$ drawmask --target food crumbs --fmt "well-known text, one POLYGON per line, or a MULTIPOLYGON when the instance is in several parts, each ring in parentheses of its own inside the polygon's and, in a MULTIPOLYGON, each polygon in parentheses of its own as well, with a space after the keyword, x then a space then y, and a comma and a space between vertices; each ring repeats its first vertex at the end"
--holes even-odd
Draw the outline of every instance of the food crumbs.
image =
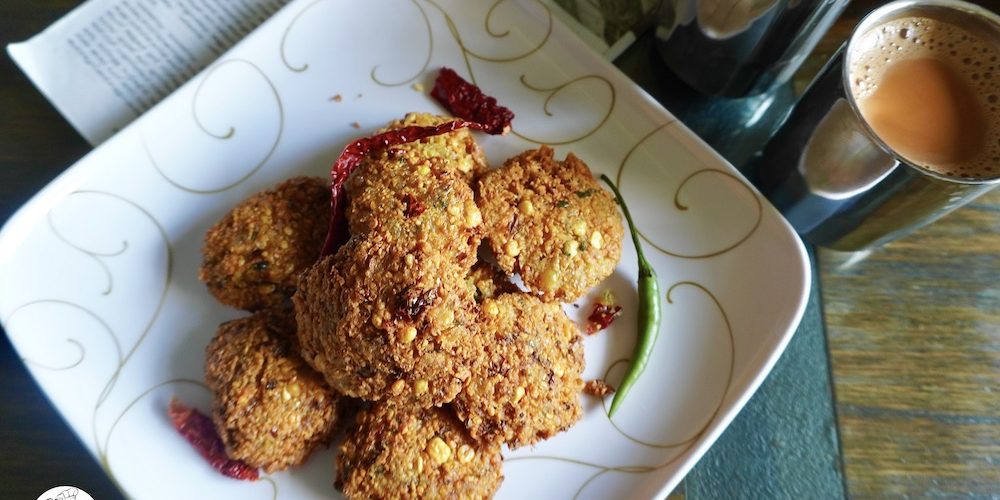
POLYGON ((592 312, 588 317, 585 332, 588 335, 592 335, 608 327, 617 317, 621 315, 622 307, 616 304, 615 296, 611 290, 607 288, 595 303, 592 312))
POLYGON ((599 397, 604 397, 614 393, 616 390, 604 381, 599 379, 585 381, 583 392, 589 395, 599 397))
POLYGON ((342 101, 342 97, 340 94, 336 94, 329 99, 334 102, 338 102, 338 103, 342 101))
POLYGON ((591 335, 605 329, 613 322, 616 317, 620 316, 623 307, 616 305, 610 306, 604 304, 596 303, 592 312, 588 318, 585 333, 591 335))
POLYGON ((423 92, 425 89, 423 85, 421 83, 417 82, 412 84, 411 87, 414 91, 419 92, 423 92))
POLYGON ((356 121, 351 123, 351 127, 355 128, 356 129, 360 129, 361 127, 360 123, 356 121))

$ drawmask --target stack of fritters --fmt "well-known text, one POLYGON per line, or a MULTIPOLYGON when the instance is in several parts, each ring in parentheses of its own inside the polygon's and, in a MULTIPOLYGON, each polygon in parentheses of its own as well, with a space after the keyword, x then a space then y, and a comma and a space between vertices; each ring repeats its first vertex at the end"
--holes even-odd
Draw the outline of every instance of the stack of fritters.
MULTIPOLYGON (((317 444, 328 441, 337 420, 336 401, 348 397, 365 401, 339 451, 336 483, 349 498, 490 497, 502 480, 500 446, 515 448, 549 438, 580 420, 583 359, 582 336, 557 301, 575 299, 611 273, 620 255, 622 225, 612 198, 599 187, 584 164, 571 155, 561 163, 546 146, 517 156, 497 170, 487 172, 484 154, 467 130, 458 131, 372 152, 346 182, 349 241, 332 254, 316 262, 329 199, 316 199, 293 217, 269 204, 294 205, 301 197, 297 186, 315 181, 295 180, 245 201, 208 233, 201 277, 221 301, 252 310, 272 309, 223 325, 210 345, 206 374, 215 395, 215 420, 230 455, 271 471, 301 462, 317 444), (285 274, 260 277, 253 262, 281 263, 285 274), (479 257, 484 236, 499 266, 479 257), (314 256, 293 259, 273 250, 290 248, 314 256), (523 292, 508 278, 519 273, 529 291, 523 292), (294 319, 282 308, 293 290, 294 319), (272 214, 256 221, 242 214, 272 214), (268 235, 260 246, 251 235, 268 235)), ((387 128, 436 125, 449 118, 412 113, 387 128)))
MULTIPOLYGON (((482 230, 482 216, 475 202, 469 174, 484 168, 467 150, 477 151, 466 130, 377 151, 365 159, 347 182, 347 218, 352 238, 333 255, 306 272, 294 298, 304 359, 325 376, 331 386, 343 394, 371 401, 385 400, 422 407, 439 406, 454 399, 470 375, 472 363, 482 350, 482 338, 473 332, 475 299, 464 283, 476 258, 482 230)), ((412 114, 391 128, 413 123, 433 125, 445 119, 412 114)))

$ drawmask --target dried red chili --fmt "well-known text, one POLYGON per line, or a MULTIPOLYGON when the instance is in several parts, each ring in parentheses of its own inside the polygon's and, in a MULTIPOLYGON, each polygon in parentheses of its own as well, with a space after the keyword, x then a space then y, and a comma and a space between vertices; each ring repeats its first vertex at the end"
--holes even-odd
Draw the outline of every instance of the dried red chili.
POLYGON ((463 79, 454 71, 449 68, 441 68, 431 95, 459 119, 435 126, 422 127, 416 126, 403 127, 372 136, 358 139, 346 146, 331 168, 331 216, 321 256, 330 255, 349 238, 344 217, 346 202, 343 186, 349 176, 357 167, 366 154, 374 150, 407 143, 465 128, 480 130, 493 135, 503 134, 510 130, 510 124, 515 115, 507 108, 499 105, 495 98, 483 94, 479 88, 463 79))
POLYGON ((425 204, 420 200, 411 194, 407 193, 400 198, 404 206, 404 215, 408 218, 418 216, 426 210, 425 204))
POLYGON ((173 398, 168 406, 168 414, 175 429, 208 461, 211 466, 227 477, 242 480, 259 480, 259 471, 240 461, 231 459, 227 456, 223 442, 217 433, 213 423, 209 417, 173 398))
POLYGON ((596 303, 593 310, 589 316, 586 331, 587 334, 593 334, 606 328, 621 314, 622 308, 620 305, 612 305, 601 303, 596 303))
POLYGON ((454 70, 445 67, 440 70, 430 94, 449 110, 453 115, 476 124, 475 128, 493 135, 506 134, 515 115, 509 109, 498 104, 495 98, 484 94, 477 86, 464 80, 454 70))

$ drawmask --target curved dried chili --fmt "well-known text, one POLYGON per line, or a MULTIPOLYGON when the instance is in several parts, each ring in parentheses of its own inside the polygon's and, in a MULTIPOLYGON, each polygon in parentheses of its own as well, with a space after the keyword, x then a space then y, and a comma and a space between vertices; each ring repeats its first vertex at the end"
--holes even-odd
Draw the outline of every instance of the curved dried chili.
POLYGON ((347 241, 348 235, 345 217, 346 201, 343 187, 347 179, 361 162, 365 155, 374 150, 407 143, 465 128, 480 130, 493 135, 503 134, 509 131, 514 114, 507 108, 498 104, 495 98, 482 93, 479 88, 461 78, 453 69, 443 67, 437 76, 431 95, 459 119, 435 126, 412 126, 399 128, 356 140, 346 146, 331 168, 331 216, 321 256, 329 255, 347 241))
POLYGON ((168 414, 174 427, 209 463, 214 468, 224 475, 228 477, 240 480, 259 480, 259 471, 242 461, 230 459, 226 453, 224 444, 219 436, 211 419, 197 410, 187 406, 174 398, 169 403, 168 414))

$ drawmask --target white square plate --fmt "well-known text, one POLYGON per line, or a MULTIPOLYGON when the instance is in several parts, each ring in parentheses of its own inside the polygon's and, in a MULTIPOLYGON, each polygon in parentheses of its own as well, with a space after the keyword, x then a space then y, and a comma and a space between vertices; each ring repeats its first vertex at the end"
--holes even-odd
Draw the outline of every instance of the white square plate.
MULTIPOLYGON (((619 71, 590 51, 541 4, 530 1, 469 2, 437 0, 295 0, 200 75, 72 167, 22 208, 0 232, 0 316, 8 336, 49 398, 126 494, 135 498, 316 498, 333 495, 333 450, 316 454, 305 466, 252 483, 230 480, 213 471, 171 427, 165 409, 172 395, 207 410, 210 398, 202 386, 204 349, 219 322, 244 314, 215 303, 196 278, 203 232, 240 199, 294 175, 324 175, 344 143, 410 111, 442 111, 427 94, 439 66, 451 66, 516 112, 513 135, 480 139, 493 164, 541 142, 553 145, 560 157, 572 150, 595 170, 617 179, 636 217, 662 288, 663 327, 650 366, 612 422, 596 399, 585 398, 585 419, 576 427, 534 447, 507 453, 500 498, 596 498, 665 496, 727 426, 770 370, 800 321, 810 285, 809 261, 799 240, 782 218, 734 169, 619 71)), ((618 271, 593 293, 610 287, 625 309, 609 330, 586 340, 586 379, 599 378, 631 352, 635 335, 637 270, 632 242, 626 239, 618 271)), ((566 310, 578 319, 591 303, 585 300, 566 310)), ((615 384, 625 365, 618 363, 608 377, 615 384)))

